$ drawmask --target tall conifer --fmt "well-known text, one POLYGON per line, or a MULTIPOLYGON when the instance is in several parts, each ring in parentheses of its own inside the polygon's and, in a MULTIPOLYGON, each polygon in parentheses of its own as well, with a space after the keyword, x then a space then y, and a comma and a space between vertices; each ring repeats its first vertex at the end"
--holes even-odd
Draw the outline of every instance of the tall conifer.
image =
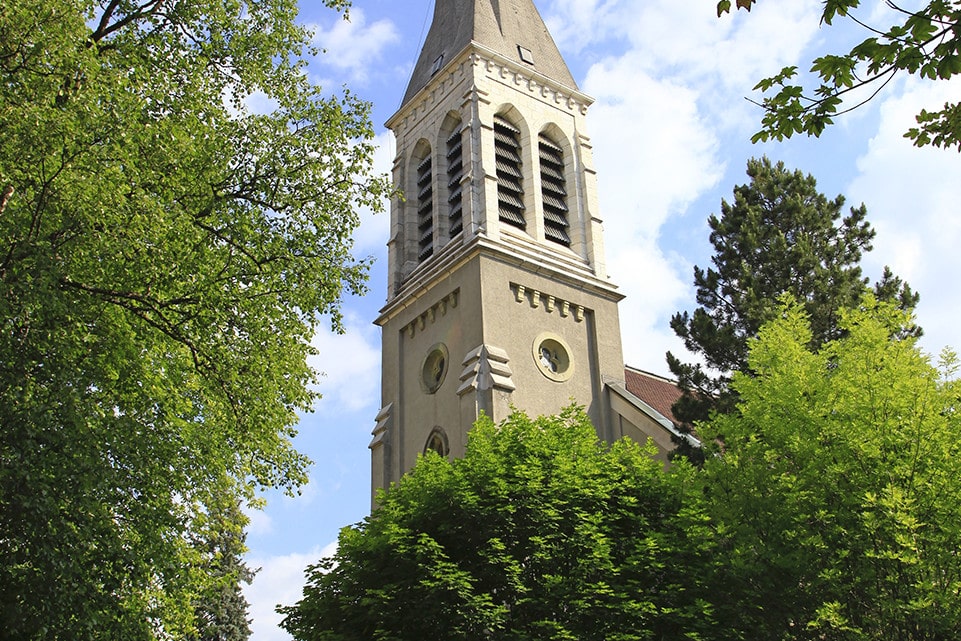
MULTIPOLYGON (((869 282, 859 266, 863 253, 870 251, 876 233, 866 219, 866 206, 853 207, 842 217, 845 198, 841 194, 830 200, 817 190, 816 178, 765 158, 748 160, 747 170, 751 182, 734 187, 734 202, 721 201, 721 215, 710 215, 710 241, 715 250, 710 269, 694 268, 697 306, 693 313, 679 312, 672 317, 671 326, 689 350, 703 359, 703 363, 685 363, 668 351, 668 367, 686 392, 673 408, 676 417, 687 424, 707 419, 712 411, 729 412, 736 401, 728 386, 732 371, 747 371, 748 340, 756 335, 762 324, 776 318, 778 297, 787 291, 802 303, 811 320, 813 348, 839 336, 838 311, 857 304, 869 282)), ((902 308, 913 308, 920 297, 886 267, 881 281, 874 286, 879 299, 897 302, 902 308)), ((913 326, 904 331, 917 335, 921 330, 913 326)))
POLYGON ((190 641, 247 641, 251 635, 249 612, 249 604, 242 591, 242 584, 250 584, 257 572, 245 564, 243 556, 247 550, 245 528, 249 520, 242 511, 238 502, 231 497, 225 496, 221 504, 215 506, 209 516, 205 535, 196 539, 193 544, 206 561, 205 566, 209 580, 205 590, 195 603, 195 620, 197 631, 190 641))

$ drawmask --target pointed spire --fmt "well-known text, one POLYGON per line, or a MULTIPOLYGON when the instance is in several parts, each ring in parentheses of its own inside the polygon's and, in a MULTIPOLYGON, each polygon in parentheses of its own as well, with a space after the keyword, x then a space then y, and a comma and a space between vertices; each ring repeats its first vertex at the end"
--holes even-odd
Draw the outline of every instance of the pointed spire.
POLYGON ((426 85, 435 72, 474 42, 520 64, 528 65, 535 71, 569 88, 577 90, 577 85, 546 27, 532 0, 435 0, 433 21, 404 98, 404 105, 426 85))

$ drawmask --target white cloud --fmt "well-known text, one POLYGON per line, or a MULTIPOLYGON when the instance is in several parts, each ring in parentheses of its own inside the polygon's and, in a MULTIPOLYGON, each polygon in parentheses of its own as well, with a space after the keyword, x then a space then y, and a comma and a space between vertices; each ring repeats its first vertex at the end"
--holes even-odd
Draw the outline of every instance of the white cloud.
POLYGON ((669 350, 676 354, 686 354, 683 344, 673 333, 668 324, 669 316, 687 301, 688 287, 682 280, 677 268, 671 264, 653 241, 642 241, 630 250, 623 250, 613 255, 609 267, 615 275, 613 281, 627 297, 619 305, 619 310, 624 358, 627 364, 661 374, 668 374, 664 354, 669 350))
POLYGON ((372 65, 378 61, 387 47, 401 38, 395 24, 386 18, 369 24, 364 11, 357 7, 351 7, 349 19, 338 19, 329 29, 317 24, 307 26, 314 31, 313 44, 331 53, 323 56, 319 61, 336 69, 348 73, 354 82, 363 82, 368 78, 372 65))
POLYGON ((273 112, 279 107, 279 103, 273 98, 267 95, 265 92, 258 90, 246 97, 244 101, 244 106, 248 113, 255 114, 269 114, 273 112))
POLYGON ((262 509, 249 508, 244 511, 249 520, 247 529, 248 534, 252 536, 264 536, 272 534, 274 530, 273 525, 273 521, 269 515, 262 509))
POLYGON ((279 103, 262 90, 258 89, 244 96, 240 96, 234 91, 235 87, 229 87, 222 93, 222 103, 231 118, 241 118, 251 114, 259 115, 272 113, 278 108, 279 103), (236 104, 239 97, 239 105, 236 104))
MULTIPOLYGON (((389 236, 390 221, 389 204, 385 199, 384 209, 381 213, 375 214, 367 207, 359 212, 360 224, 353 234, 356 253, 382 255, 389 236)), ((377 146, 374 154, 373 171, 374 175, 391 175, 395 150, 395 144, 391 133, 384 131, 377 135, 373 142, 377 146)))
POLYGON ((377 330, 365 319, 349 313, 344 320, 345 334, 337 334, 324 327, 320 328, 311 343, 320 353, 310 359, 310 364, 322 374, 317 388, 323 396, 315 407, 319 413, 330 412, 356 411, 370 403, 370 398, 377 398, 380 379, 380 338, 377 330))
POLYGON ((636 69, 633 58, 626 57, 591 68, 584 85, 598 97, 590 115, 590 120, 600 184, 599 193, 609 222, 607 236, 610 247, 616 251, 619 243, 632 244, 637 237, 653 237, 669 215, 682 211, 702 192, 715 184, 722 170, 718 157, 719 145, 715 132, 699 111, 696 92, 668 81, 658 80, 636 69))
POLYGON ((961 271, 961 182, 961 157, 956 151, 929 147, 916 149, 902 134, 915 123, 914 116, 922 107, 935 108, 961 93, 961 81, 935 83, 914 81, 906 83, 906 92, 888 98, 881 104, 878 131, 870 141, 866 153, 857 160, 858 175, 847 190, 853 203, 865 202, 868 208, 868 217, 878 232, 873 251, 865 261, 872 276, 880 275, 882 265, 887 264, 921 294, 919 321, 926 333, 922 343, 929 352, 936 353, 947 344, 957 348, 961 343, 956 319, 961 315, 961 299, 957 295, 957 276, 961 271))
POLYGON ((684 349, 668 327, 668 320, 689 296, 684 283, 690 267, 668 259, 658 245, 661 229, 669 217, 681 215, 696 198, 714 186, 723 172, 716 132, 699 111, 697 92, 679 85, 652 77, 638 70, 634 55, 598 64, 591 69, 584 84, 598 98, 589 115, 598 173, 601 216, 605 221, 605 238, 609 274, 627 298, 619 304, 625 360, 630 364, 664 373, 664 353, 669 349, 677 353, 684 349))
POLYGON ((554 0, 552 8, 552 15, 545 18, 550 32, 557 42, 562 44, 565 49, 579 52, 585 47, 602 38, 610 38, 618 27, 617 21, 613 19, 619 0, 554 0))
POLYGON ((684 348, 668 325, 671 314, 691 303, 693 295, 690 279, 692 254, 685 259, 665 252, 665 226, 684 216, 695 201, 717 187, 730 161, 741 163, 721 142, 734 136, 745 141, 757 125, 757 110, 744 100, 758 80, 800 60, 814 41, 819 41, 819 6, 803 0, 758 5, 751 14, 741 12, 717 19, 715 0, 679 3, 674 0, 554 0, 551 26, 562 47, 578 50, 590 44, 614 54, 591 67, 581 86, 597 99, 589 117, 598 175, 601 212, 605 225, 609 274, 627 297, 620 305, 625 360, 633 364, 663 372, 665 350, 684 353, 684 348))
POLYGON ((697 92, 701 107, 720 128, 755 127, 756 111, 744 98, 752 94, 754 86, 760 78, 777 73, 782 67, 796 63, 801 53, 818 33, 817 6, 805 0, 790 0, 778 3, 762 3, 749 15, 743 12, 717 19, 714 0, 681 3, 671 0, 657 0, 653 2, 633 2, 626 5, 624 15, 618 16, 618 23, 625 26, 638 65, 656 77, 670 75, 672 81, 697 92))
POLYGON ((246 558, 247 566, 260 569, 252 583, 244 587, 244 595, 250 605, 249 615, 252 620, 251 629, 251 641, 289 641, 293 638, 279 627, 284 616, 276 612, 277 605, 293 605, 302 598, 305 581, 305 571, 308 566, 335 553, 337 545, 335 541, 322 548, 316 547, 306 553, 293 553, 288 555, 263 558, 246 558))
MULTIPOLYGON (((819 35, 819 6, 806 0, 789 0, 781 3, 761 3, 749 14, 742 12, 717 19, 714 13, 707 12, 708 19, 701 32, 692 34, 694 38, 685 43, 688 47, 680 51, 694 52, 686 58, 687 63, 720 82, 729 90, 739 94, 755 85, 760 78, 779 72, 782 67, 797 63, 803 52, 819 35), (717 29, 716 21, 726 25, 727 31, 717 29)), ((714 0, 710 0, 706 4, 715 5, 714 0)))
POLYGON ((761 75, 769 75, 792 63, 817 34, 820 8, 806 0, 785 0, 779 3, 761 3, 749 14, 739 12, 718 18, 716 14, 716 0, 696 0, 682 3, 674 0, 554 0, 550 22, 551 31, 563 49, 578 51, 589 44, 611 47, 612 41, 623 40, 624 54, 635 53, 638 66, 654 74, 671 74, 676 78, 740 87, 748 83, 752 86, 761 75))

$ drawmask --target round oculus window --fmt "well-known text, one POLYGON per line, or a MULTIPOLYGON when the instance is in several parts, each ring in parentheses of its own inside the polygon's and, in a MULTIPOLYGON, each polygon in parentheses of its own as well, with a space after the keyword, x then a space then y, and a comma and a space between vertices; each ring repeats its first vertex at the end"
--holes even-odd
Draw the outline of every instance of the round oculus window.
POLYGON ((562 382, 567 380, 573 375, 574 369, 570 354, 571 350, 564 340, 558 335, 551 333, 545 333, 538 336, 533 343, 533 354, 534 360, 542 374, 553 381, 562 382))
POLYGON ((422 384, 425 391, 430 394, 435 393, 442 385, 446 376, 449 361, 447 348, 442 344, 437 344, 431 348, 424 362, 422 370, 422 384))

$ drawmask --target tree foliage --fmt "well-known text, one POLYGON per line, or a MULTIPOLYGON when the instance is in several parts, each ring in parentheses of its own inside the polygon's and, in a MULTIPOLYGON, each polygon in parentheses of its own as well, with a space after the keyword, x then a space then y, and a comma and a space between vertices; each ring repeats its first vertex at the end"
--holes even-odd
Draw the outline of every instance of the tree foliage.
POLYGON ((242 593, 242 584, 250 584, 257 573, 246 565, 242 555, 247 551, 245 529, 249 520, 231 494, 224 494, 219 503, 212 506, 204 521, 206 533, 203 537, 194 536, 193 546, 203 555, 205 575, 210 581, 194 602, 196 631, 189 637, 189 641, 247 641, 251 635, 250 622, 248 615, 249 604, 242 593))
POLYGON ((668 475, 650 452, 627 440, 608 445, 600 443, 582 408, 570 407, 559 416, 533 419, 518 412, 499 425, 483 417, 472 430, 465 459, 449 461, 430 452, 401 482, 379 497, 379 508, 361 524, 342 530, 336 555, 310 568, 302 601, 285 609, 284 627, 300 641, 392 640, 563 639, 590 641, 698 638, 710 625, 709 607, 699 595, 699 577, 687 571, 711 561, 710 538, 698 496, 688 492, 691 468, 680 466, 668 475))
POLYGON ((709 452, 701 468, 680 461, 667 471, 645 449, 626 440, 603 446, 581 410, 571 407, 560 416, 531 420, 517 413, 497 427, 485 418, 474 427, 464 460, 449 461, 431 453, 380 499, 380 506, 364 523, 342 530, 336 554, 309 569, 303 600, 283 610, 285 627, 299 641, 442 639, 575 640, 697 639, 701 641, 780 639, 787 641, 943 641, 961 636, 961 382, 951 378, 959 369, 956 357, 947 351, 938 370, 918 348, 915 337, 898 333, 912 323, 909 313, 867 294, 859 306, 839 312, 837 336, 814 346, 814 328, 803 304, 785 293, 774 315, 750 341, 749 374, 736 372, 731 383, 739 398, 736 413, 717 414, 700 428, 709 452))
MULTIPOLYGON (((310 35, 294 21, 297 4, 291 0, 10 0, 0 5, 0 559, 0 631, 12 639, 148 639, 182 635, 192 630, 192 600, 204 588, 204 559, 188 541, 221 493, 249 497, 257 485, 291 489, 305 479, 306 460, 289 443, 298 414, 312 405, 309 342, 322 313, 339 328, 338 305, 343 290, 362 291, 368 264, 351 256, 350 239, 359 206, 378 207, 383 181, 369 178, 372 154, 367 106, 350 95, 326 96, 308 82, 301 63, 310 35), (269 114, 252 113, 243 105, 255 93, 275 105, 269 114)), ((329 7, 345 8, 342 0, 324 0, 329 7)))
MULTIPOLYGON (((717 618, 739 638, 932 641, 960 638, 961 626, 961 424, 958 413, 960 382, 944 378, 910 338, 892 338, 893 331, 911 322, 903 310, 868 297, 860 308, 840 312, 844 335, 812 350, 813 325, 801 305, 790 300, 751 343, 750 366, 753 375, 735 373, 732 385, 741 397, 736 414, 720 415, 701 428, 712 447, 699 480, 710 494, 713 521, 720 524, 718 546, 725 551, 714 581, 726 587, 730 600, 716 602, 717 618)), ((948 372, 957 363, 951 357, 946 362, 948 372)))
MULTIPOLYGON (((823 3, 821 23, 830 26, 837 18, 848 19, 872 34, 846 53, 819 56, 813 60, 810 73, 816 75, 818 86, 812 91, 799 84, 793 84, 798 74, 797 66, 786 67, 773 76, 760 81, 754 89, 775 93, 763 99, 762 130, 753 136, 753 140, 783 139, 797 133, 819 136, 826 126, 833 124, 834 117, 857 108, 874 98, 899 74, 907 73, 928 81, 948 80, 961 72, 961 3, 949 0, 931 0, 917 9, 889 0, 884 3, 890 11, 884 15, 894 21, 888 26, 874 26, 863 21, 854 14, 861 4, 860 0, 828 0, 823 3)), ((943 107, 922 110, 916 117, 918 126, 905 133, 918 146, 956 147, 961 153, 961 102, 946 102, 943 107)), ((717 4, 718 16, 731 10, 731 0, 722 0, 717 4)), ((757 0, 736 0, 736 8, 749 10, 757 0)))
MULTIPOLYGON (((858 304, 868 280, 862 276, 860 261, 864 252, 870 251, 875 233, 866 219, 867 211, 863 204, 842 217, 845 198, 840 195, 831 200, 818 192, 815 177, 786 169, 783 163, 774 164, 766 158, 748 160, 749 184, 735 186, 733 204, 722 199, 720 216, 710 215, 710 239, 715 251, 710 269, 693 268, 698 307, 693 313, 679 312, 672 317, 671 326, 690 351, 703 357, 705 365, 684 363, 668 352, 668 365, 686 394, 677 402, 673 413, 688 424, 707 419, 712 410, 732 411, 736 397, 728 388, 731 372, 748 370, 748 342, 765 322, 776 318, 778 296, 787 291, 803 303, 812 325, 812 347, 839 336, 838 310, 858 304)), ((912 309, 919 297, 887 269, 875 288, 878 296, 912 309)), ((914 325, 904 331, 919 333, 914 325)))

